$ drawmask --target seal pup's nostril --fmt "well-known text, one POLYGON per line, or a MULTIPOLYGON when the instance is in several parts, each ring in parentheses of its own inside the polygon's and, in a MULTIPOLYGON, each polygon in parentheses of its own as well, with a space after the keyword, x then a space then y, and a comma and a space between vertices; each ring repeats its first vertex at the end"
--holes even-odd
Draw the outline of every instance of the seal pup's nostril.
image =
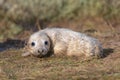
POLYGON ((38 49, 38 53, 41 53, 40 49, 39 51, 38 49))
POLYGON ((38 50, 38 53, 40 53, 44 52, 44 50, 38 50))
POLYGON ((40 51, 43 52, 44 52, 44 50, 40 51))

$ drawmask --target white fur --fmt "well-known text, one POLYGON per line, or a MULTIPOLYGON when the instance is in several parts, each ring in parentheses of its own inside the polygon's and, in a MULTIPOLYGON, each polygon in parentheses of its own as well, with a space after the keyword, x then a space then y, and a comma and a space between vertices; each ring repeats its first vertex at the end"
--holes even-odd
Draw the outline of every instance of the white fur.
POLYGON ((43 30, 41 30, 39 31, 31 35, 31 36, 28 42, 29 44, 34 41, 35 43, 36 41, 36 46, 32 47, 29 46, 28 51, 29 52, 31 53, 29 54, 37 55, 41 55, 45 54, 43 55, 49 54, 49 51, 53 50, 55 52, 52 54, 58 55, 62 55, 60 54, 71 56, 79 56, 83 55, 88 56, 102 56, 103 54, 102 50, 103 51, 102 47, 100 43, 97 39, 93 38, 81 33, 73 31, 68 29, 62 28, 47 28, 43 30), (46 50, 42 53, 39 53, 35 52, 39 49, 40 50, 46 50), (47 46, 44 45, 44 41, 48 41, 49 43, 49 45, 47 46))

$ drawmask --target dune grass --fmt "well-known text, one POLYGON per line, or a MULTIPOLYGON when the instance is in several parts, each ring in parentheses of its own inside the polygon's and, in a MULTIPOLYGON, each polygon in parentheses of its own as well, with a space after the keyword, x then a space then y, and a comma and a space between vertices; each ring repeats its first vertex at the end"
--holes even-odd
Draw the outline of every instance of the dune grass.
MULTIPOLYGON (((50 22, 53 23, 57 21, 62 21, 67 20, 68 22, 72 20, 76 20, 80 21, 82 23, 81 21, 84 21, 85 19, 104 18, 102 19, 106 21, 109 20, 111 24, 112 23, 119 23, 120 19, 120 1, 118 0, 50 0, 52 1, 44 0, 23 0, 1 0, 0 3, 0 33, 2 32, 4 33, 0 34, 0 39, 4 39, 6 35, 6 38, 12 38, 18 34, 25 28, 29 26, 35 26, 35 25, 37 21, 39 22, 40 20, 40 25, 46 22, 50 22)), ((89 27, 93 25, 95 24, 89 24, 88 22, 87 26, 89 27)), ((41 26, 44 27, 46 26, 41 26)))
POLYGON ((33 21, 35 19, 46 20, 53 21, 51 20, 57 21, 55 20, 70 19, 76 19, 88 17, 102 17, 108 19, 116 19, 116 20, 120 18, 120 1, 118 0, 74 0, 76 1, 72 0, 67 1, 65 0, 50 0, 52 1, 44 0, 26 0, 28 1, 22 0, 3 0, 3 2, 1 2, 1 11, 0 9, 1 14, 0 16, 8 17, 10 19, 16 21, 33 21))

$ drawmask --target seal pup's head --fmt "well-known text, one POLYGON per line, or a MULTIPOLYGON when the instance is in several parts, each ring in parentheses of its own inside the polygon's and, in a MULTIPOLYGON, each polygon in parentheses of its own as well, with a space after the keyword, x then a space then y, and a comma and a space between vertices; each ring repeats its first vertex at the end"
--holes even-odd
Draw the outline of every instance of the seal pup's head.
POLYGON ((42 57, 46 56, 50 48, 50 44, 51 46, 50 41, 50 40, 49 36, 45 33, 41 32, 37 32, 31 35, 25 48, 28 52, 22 54, 22 56, 25 56, 23 57, 31 55, 38 57, 42 57))

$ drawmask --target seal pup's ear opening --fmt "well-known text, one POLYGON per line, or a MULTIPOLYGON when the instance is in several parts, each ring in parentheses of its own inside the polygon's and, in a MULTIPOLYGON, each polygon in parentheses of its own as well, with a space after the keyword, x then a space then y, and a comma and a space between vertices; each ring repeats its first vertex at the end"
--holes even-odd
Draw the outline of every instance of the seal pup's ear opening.
POLYGON ((28 52, 25 53, 23 53, 22 56, 25 57, 32 55, 28 52))

